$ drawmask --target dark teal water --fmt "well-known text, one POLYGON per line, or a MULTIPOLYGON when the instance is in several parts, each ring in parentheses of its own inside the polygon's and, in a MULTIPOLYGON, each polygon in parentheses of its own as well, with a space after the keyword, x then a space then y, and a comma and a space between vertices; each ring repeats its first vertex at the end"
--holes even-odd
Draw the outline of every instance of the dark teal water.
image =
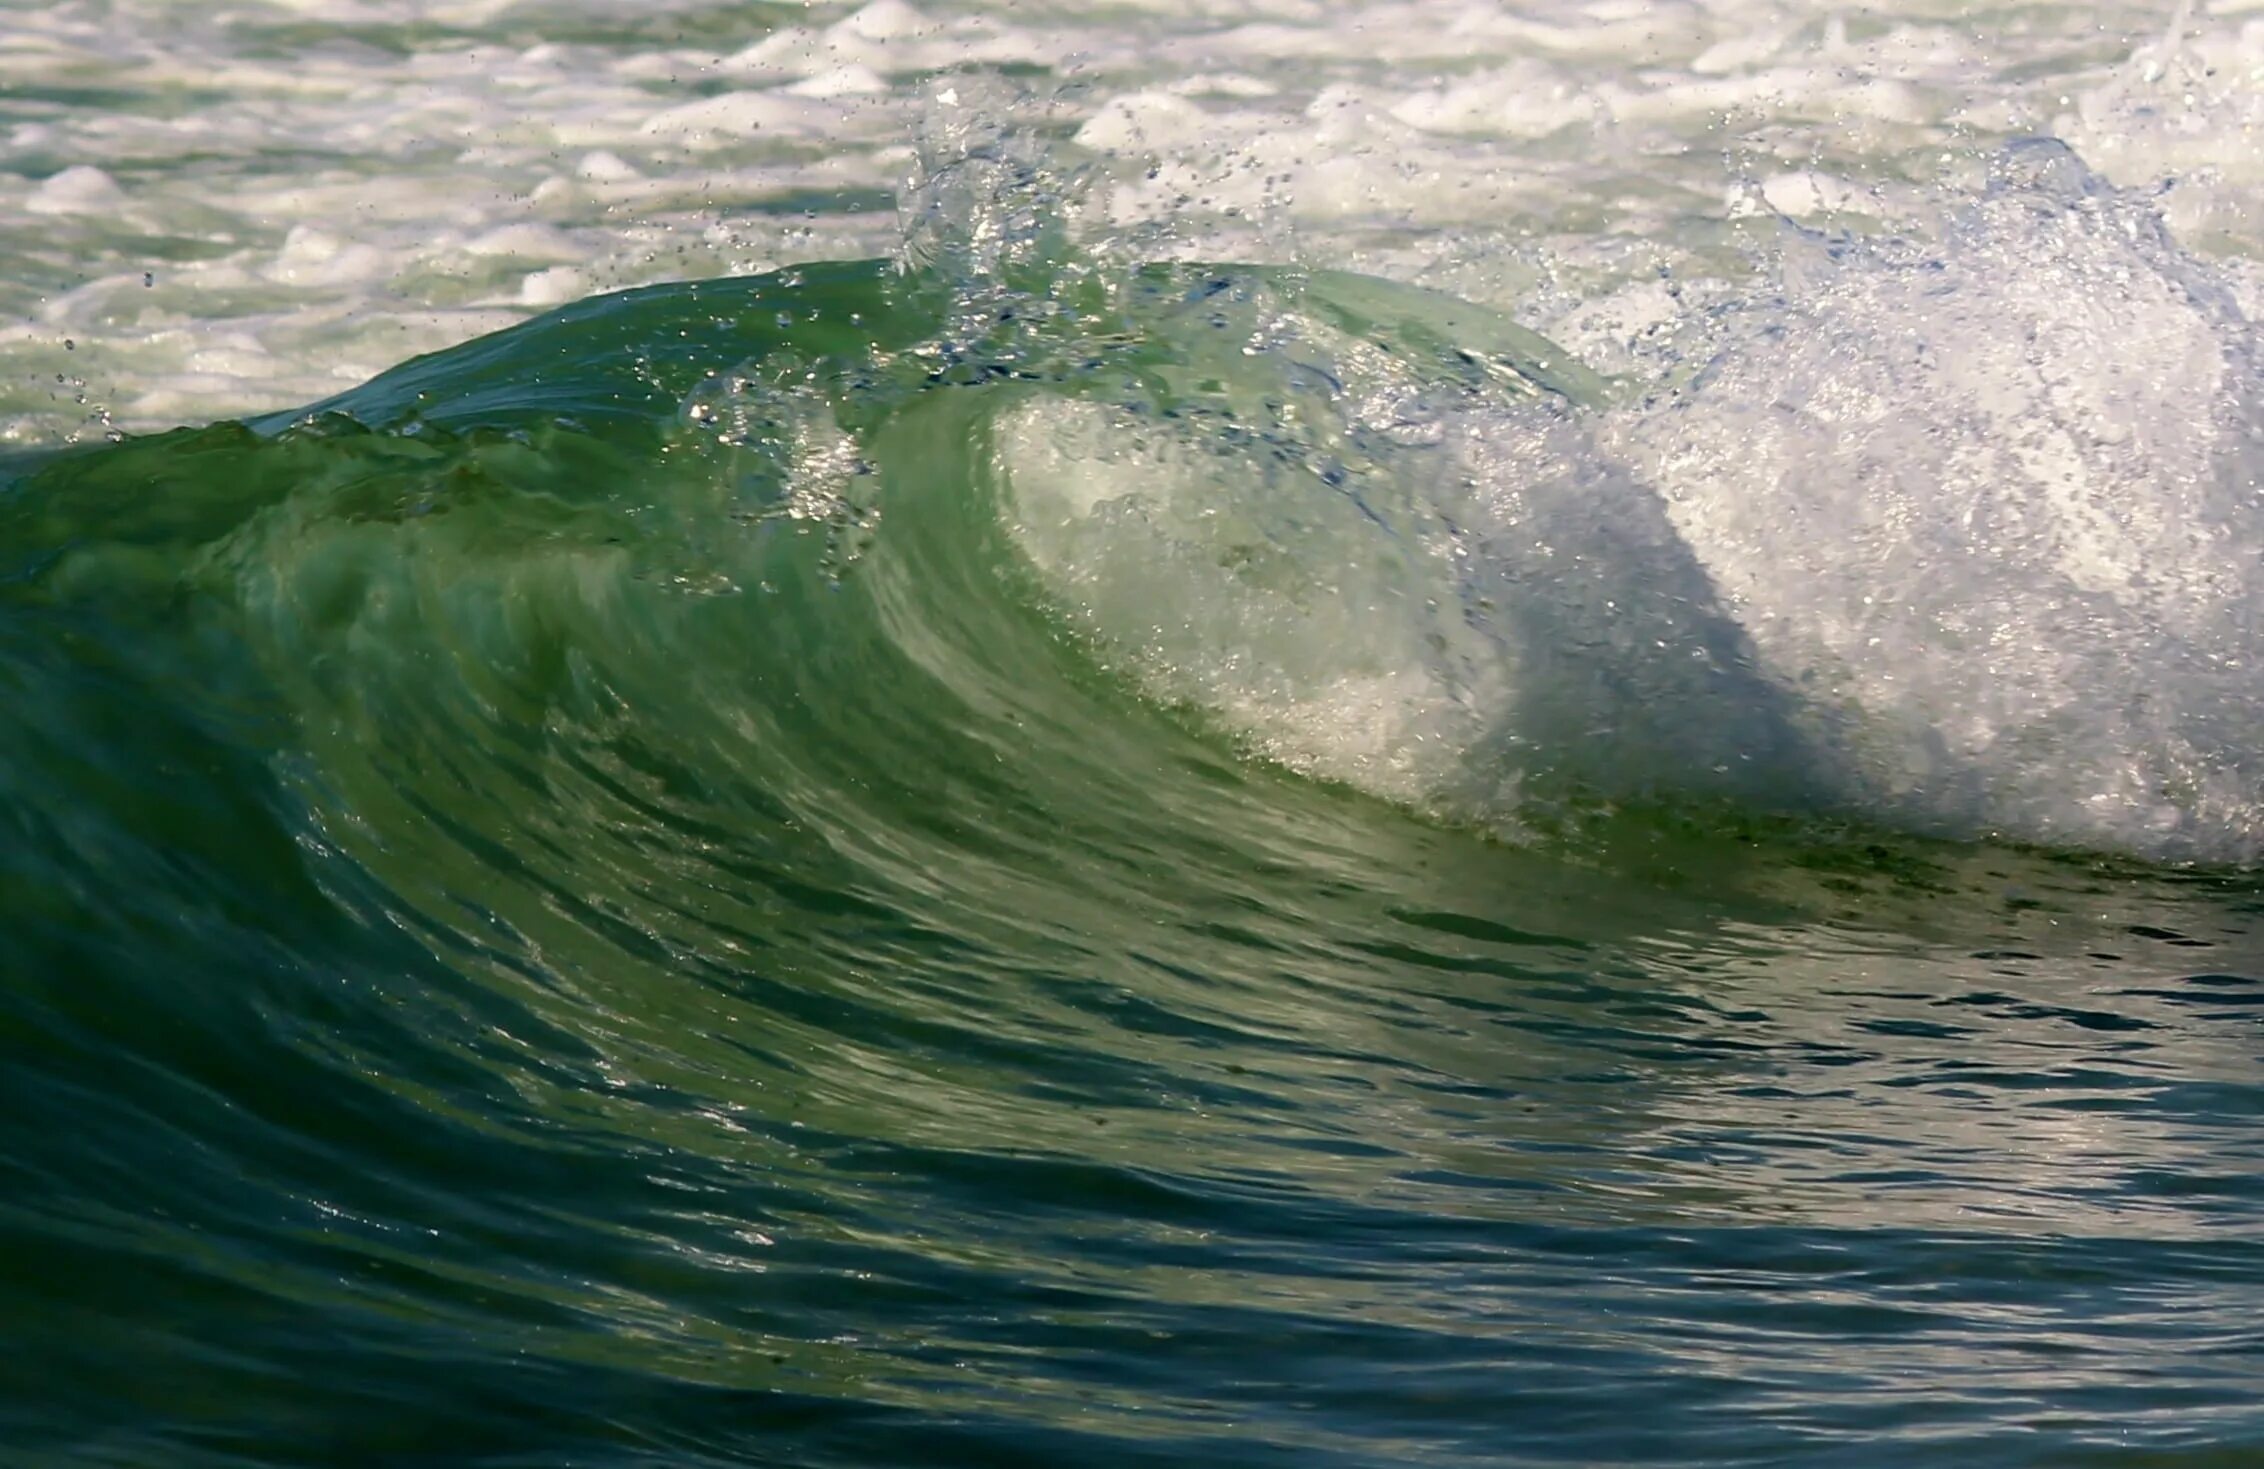
POLYGON ((1855 814, 1572 754, 1538 763, 1517 836, 1301 776, 1115 654, 1022 550, 987 444, 1018 405, 1085 400, 1168 421, 1356 497, 1368 447, 1297 421, 1294 375, 1222 380, 1200 339, 1216 316, 1295 309, 1416 363, 1425 382, 1571 411, 1602 388, 1502 325, 1345 280, 1156 271, 1036 325, 870 265, 607 297, 413 365, 309 414, 162 435, 0 470, 0 1446, 20 1466, 1300 1465, 2247 1465, 2264 1461, 2264 887, 2250 874, 1892 835, 1855 814))

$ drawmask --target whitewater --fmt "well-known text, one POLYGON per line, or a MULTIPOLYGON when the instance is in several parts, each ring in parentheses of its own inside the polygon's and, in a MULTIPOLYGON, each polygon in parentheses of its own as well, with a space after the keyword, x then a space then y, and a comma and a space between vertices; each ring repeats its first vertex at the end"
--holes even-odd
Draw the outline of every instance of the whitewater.
POLYGON ((2232 1465, 2258 1454, 2264 836, 2264 6, 1437 0, 931 4, 0 0, 0 1116, 2 1449, 25 1465, 970 1463, 2232 1465))

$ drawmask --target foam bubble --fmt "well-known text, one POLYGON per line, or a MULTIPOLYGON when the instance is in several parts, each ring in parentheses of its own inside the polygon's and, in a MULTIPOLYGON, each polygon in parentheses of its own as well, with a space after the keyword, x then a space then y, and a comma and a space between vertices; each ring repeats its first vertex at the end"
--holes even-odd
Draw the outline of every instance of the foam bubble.
POLYGON ((27 211, 36 215, 54 215, 100 213, 113 210, 123 203, 125 195, 112 177, 100 168, 79 164, 66 168, 44 180, 32 190, 24 205, 27 211))
POLYGON ((9 127, 0 180, 0 245, 18 265, 0 285, 0 317, 55 329, 0 349, 0 435, 61 436, 43 383, 59 368, 37 341, 101 340, 128 402, 182 402, 194 418, 267 409, 293 384, 327 381, 335 353, 293 323, 386 321, 424 341, 425 321, 472 306, 525 314, 557 290, 459 247, 523 225, 556 232, 534 265, 580 270, 591 290, 889 249, 896 217, 889 204, 928 85, 947 70, 1012 67, 1054 101, 1051 135, 1073 135, 1110 167, 1104 231, 1160 257, 1241 257, 1381 271, 1565 314, 1640 287, 1659 262, 1735 280, 1746 266, 1723 237, 1721 200, 1734 180, 1754 181, 1770 207, 1821 222, 1861 214, 1891 229, 1921 218, 1936 178, 1952 182, 2004 132, 2052 128, 2124 185, 2178 180, 2161 204, 2189 246, 2216 256, 2264 255, 2258 137, 2264 17, 2237 0, 2185 7, 2166 24, 2157 5, 1957 8, 1897 0, 1854 16, 1812 0, 1658 4, 1552 0, 1364 0, 1342 5, 1174 0, 1047 13, 980 0, 816 0, 792 10, 687 0, 625 12, 484 0, 447 4, 258 3, 213 14, 156 0, 11 9, 0 88, 38 108, 9 127), (264 338, 277 370, 230 387, 218 376, 157 388, 175 357, 137 318, 67 294, 88 280, 161 267, 170 310, 264 338), (284 241, 302 226, 340 241, 331 262, 279 260, 284 241))
POLYGON ((1704 374, 1660 406, 1620 414, 1606 442, 1662 494, 1672 520, 1751 639, 1772 682, 1798 696, 1802 732, 1825 756, 1846 803, 1943 829, 2193 856, 2248 857, 2264 837, 2264 764, 2252 734, 2264 712, 2253 664, 2264 604, 2264 350, 2221 279, 2172 245, 2145 201, 2105 187, 2057 142, 2013 149, 1983 196, 1954 211, 1934 240, 1787 238, 1782 295, 1752 304, 1704 374))
POLYGON ((1023 543, 1069 607, 1159 696, 1203 707, 1272 759, 1413 803, 1513 825, 1539 790, 1712 796, 1862 814, 1932 831, 2235 861, 2264 852, 2264 682, 2264 346, 2223 275, 2174 245, 2147 198, 2106 186, 2062 144, 2040 139, 2008 150, 1981 191, 1948 206, 1930 231, 1864 239, 1783 228, 1774 281, 1719 310, 1705 369, 1605 411, 1572 413, 1498 383, 1459 381, 1313 299, 1238 278, 1152 322, 1184 376, 1213 384, 1187 402, 1026 404, 1004 423, 997 446, 1023 543), (1213 362, 1205 325, 1244 359, 1213 362))

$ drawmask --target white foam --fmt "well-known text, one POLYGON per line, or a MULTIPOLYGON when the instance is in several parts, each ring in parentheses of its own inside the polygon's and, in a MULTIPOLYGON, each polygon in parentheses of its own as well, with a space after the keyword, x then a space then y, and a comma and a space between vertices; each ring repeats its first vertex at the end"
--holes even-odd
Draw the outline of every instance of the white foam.
POLYGON ((1706 568, 1776 684, 1794 691, 1849 803, 1952 829, 2213 857, 2254 855, 2264 837, 2264 773, 2251 734, 2264 714, 2253 664, 2264 607, 2264 352, 2223 281, 2171 245, 2143 202, 2105 189, 2057 144, 2019 149, 1985 197, 1954 211, 1937 239, 1872 243, 1789 239, 1783 298, 1756 305, 1706 372, 1666 407, 1621 415, 1610 441, 1664 497, 1675 526, 1706 568))
POLYGON ((0 284, 0 318, 53 326, 0 350, 0 436, 54 438, 84 427, 47 393, 63 337, 105 348, 92 390, 112 403, 180 402, 196 417, 266 408, 277 388, 328 380, 333 353, 293 319, 426 321, 469 305, 521 313, 555 300, 577 272, 591 288, 892 246, 893 212, 862 203, 896 183, 927 80, 945 68, 1013 66, 1053 72, 1059 124, 1118 168, 1106 218, 1126 243, 1181 258, 1234 249, 1274 258, 1422 273, 1501 300, 1538 282, 1561 313, 1634 287, 1661 261, 1735 277, 1719 233, 1741 181, 1773 209, 1818 220, 1860 213, 1889 228, 1924 211, 2008 133, 2057 129, 2115 181, 2139 187, 2175 173, 2163 207, 2191 246, 2216 255, 2263 255, 2264 14, 2245 0, 2189 6, 2170 20, 2154 5, 1946 10, 1921 0, 1890 0, 1855 17, 1819 0, 1353 0, 1165 0, 1042 14, 999 0, 815 0, 766 34, 756 13, 718 0, 673 0, 689 41, 626 20, 608 35, 599 9, 546 38, 543 7, 489 0, 379 5, 342 0, 260 0, 213 14, 156 0, 117 0, 102 7, 7 5, 0 92, 29 100, 0 148, 0 245, 23 265, 0 284), (266 340, 278 369, 228 390, 222 377, 156 386, 173 353, 125 315, 68 293, 89 279, 148 271, 167 311, 266 340), (489 257, 476 246, 524 227, 548 231, 538 251, 489 257), (838 195, 861 207, 804 218, 802 199, 838 195), (57 90, 99 86, 99 106, 57 90))
POLYGON ((36 215, 91 214, 115 210, 125 199, 124 193, 109 174, 91 165, 75 164, 44 180, 32 190, 23 207, 30 213, 36 215))
MULTIPOLYGON (((1703 372, 1596 417, 1556 415, 1513 394, 1474 397, 1259 284, 1205 302, 1209 325, 1245 347, 1239 378, 1198 339, 1179 340, 1183 373, 1245 394, 1172 413, 1082 402, 1026 404, 1002 428, 997 448, 1019 536, 1064 603, 1159 697, 1196 705, 1284 764, 1460 815, 1514 823, 1537 778, 1569 776, 1608 791, 1732 792, 1780 805, 1854 811, 1932 830, 2223 861, 2264 855, 2264 641, 2264 343, 2228 277, 2177 246, 2146 195, 2113 190, 2059 144, 2039 140, 2003 153, 1988 183, 1907 235, 1819 235, 1769 219, 1780 259, 1760 289, 1713 301, 1703 372)), ((1620 295, 1637 320, 1672 318, 1678 299, 1659 283, 1620 295)))

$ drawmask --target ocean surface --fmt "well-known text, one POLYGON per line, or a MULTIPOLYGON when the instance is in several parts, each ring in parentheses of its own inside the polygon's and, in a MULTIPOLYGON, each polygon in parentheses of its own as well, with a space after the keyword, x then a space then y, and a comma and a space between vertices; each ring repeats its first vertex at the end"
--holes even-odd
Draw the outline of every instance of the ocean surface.
POLYGON ((2264 5, 1744 0, 873 0, 868 5, 557 0, 0 0, 0 1464, 36 1469, 292 1466, 2066 1466, 2245 1469, 2264 1455, 2264 5))

